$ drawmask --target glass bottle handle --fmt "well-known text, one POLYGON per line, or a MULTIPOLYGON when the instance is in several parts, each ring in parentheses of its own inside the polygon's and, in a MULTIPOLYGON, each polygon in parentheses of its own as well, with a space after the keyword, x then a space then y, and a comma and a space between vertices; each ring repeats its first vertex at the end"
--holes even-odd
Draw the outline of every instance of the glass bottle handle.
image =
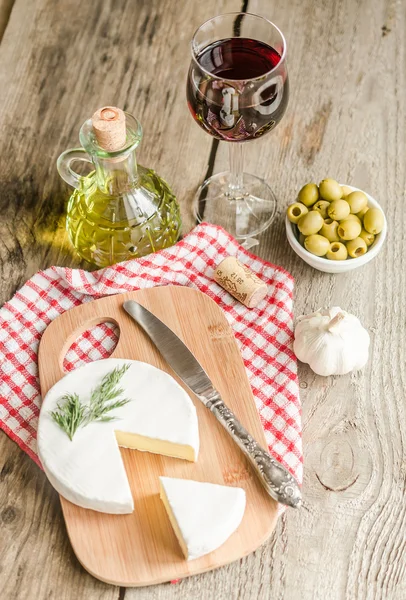
POLYGON ((89 163, 93 163, 87 152, 82 148, 68 149, 60 155, 57 161, 57 170, 64 181, 74 188, 79 189, 82 176, 72 169, 71 164, 76 161, 81 161, 89 163))

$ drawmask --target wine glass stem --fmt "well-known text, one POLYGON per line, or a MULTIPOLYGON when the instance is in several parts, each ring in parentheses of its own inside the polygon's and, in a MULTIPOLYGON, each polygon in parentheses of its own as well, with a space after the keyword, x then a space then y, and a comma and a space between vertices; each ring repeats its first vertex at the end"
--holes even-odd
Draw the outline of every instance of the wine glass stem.
POLYGON ((230 172, 230 178, 229 189, 231 197, 241 196, 243 189, 243 144, 238 142, 228 142, 229 150, 230 172))

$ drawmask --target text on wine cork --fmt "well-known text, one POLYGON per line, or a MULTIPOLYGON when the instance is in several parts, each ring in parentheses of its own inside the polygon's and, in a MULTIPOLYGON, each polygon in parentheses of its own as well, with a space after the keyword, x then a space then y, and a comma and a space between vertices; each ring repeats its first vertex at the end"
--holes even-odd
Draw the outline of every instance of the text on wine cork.
POLYGON ((217 267, 215 271, 214 278, 217 283, 231 294, 235 298, 249 308, 257 306, 262 299, 267 295, 267 285, 259 278, 247 267, 240 262, 233 256, 229 256, 222 261, 217 267))

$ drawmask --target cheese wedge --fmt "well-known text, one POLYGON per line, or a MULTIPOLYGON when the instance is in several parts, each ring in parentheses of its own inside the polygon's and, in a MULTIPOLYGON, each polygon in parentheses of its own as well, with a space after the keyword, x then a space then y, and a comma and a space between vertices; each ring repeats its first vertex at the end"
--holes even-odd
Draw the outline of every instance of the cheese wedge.
POLYGON ((241 488, 231 487, 203 482, 165 477, 160 477, 160 496, 165 508, 186 560, 196 559, 219 548, 239 526, 244 514, 246 503, 245 491, 241 488))
POLYGON ((119 446, 196 461, 199 449, 199 435, 196 409, 189 396, 170 375, 146 363, 119 359, 107 359, 93 362, 70 373, 53 386, 44 399, 40 415, 37 440, 39 456, 47 476, 53 486, 63 497, 80 506, 102 512, 117 514, 131 513, 135 507, 119 449, 119 446), (131 399, 126 405, 112 411, 113 420, 109 422, 92 422, 76 431, 72 441, 51 417, 50 412, 56 409, 61 397, 67 393, 77 393, 82 401, 88 402, 91 392, 108 372, 125 364, 131 365, 120 381, 123 392, 122 397, 131 399))

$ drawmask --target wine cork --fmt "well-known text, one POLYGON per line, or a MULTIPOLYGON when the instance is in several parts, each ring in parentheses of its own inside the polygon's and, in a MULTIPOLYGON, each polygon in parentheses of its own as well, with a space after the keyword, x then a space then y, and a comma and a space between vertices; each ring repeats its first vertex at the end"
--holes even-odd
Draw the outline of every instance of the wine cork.
POLYGON ((235 298, 249 308, 257 306, 262 299, 266 296, 268 290, 266 284, 260 279, 247 267, 242 264, 233 256, 229 256, 222 261, 217 267, 215 271, 214 278, 217 283, 231 294, 235 298))
POLYGON ((97 110, 92 117, 92 122, 93 128, 97 141, 101 148, 109 152, 117 151, 124 147, 126 140, 126 122, 125 113, 119 108, 110 106, 106 106, 97 110))

